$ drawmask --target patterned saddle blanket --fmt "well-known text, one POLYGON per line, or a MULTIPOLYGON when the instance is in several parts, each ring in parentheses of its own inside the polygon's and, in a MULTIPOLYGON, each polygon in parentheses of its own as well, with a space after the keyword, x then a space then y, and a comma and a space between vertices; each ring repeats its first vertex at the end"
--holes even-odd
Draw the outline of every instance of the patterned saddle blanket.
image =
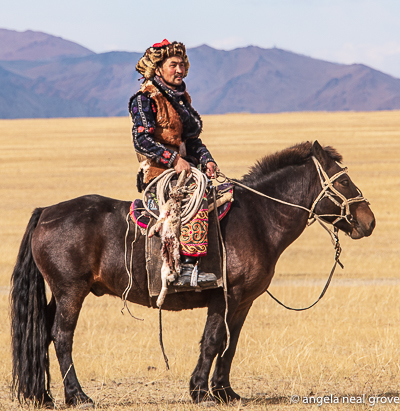
MULTIPOLYGON (((223 265, 221 247, 218 231, 217 217, 213 209, 209 214, 208 239, 208 250, 206 255, 200 258, 199 263, 199 268, 205 272, 213 272, 217 277, 217 287, 223 287, 222 270, 223 265)), ((145 243, 145 250, 146 266, 148 277, 148 288, 151 306, 156 307, 156 298, 159 294, 161 290, 161 272, 162 260, 160 251, 161 247, 161 238, 156 235, 150 238, 146 234, 145 243)), ((150 216, 144 208, 142 200, 136 200, 131 204, 130 213, 130 217, 142 231, 147 231, 156 223, 156 219, 150 216)), ((232 200, 224 203, 217 207, 218 217, 219 221, 228 214, 233 200, 233 186, 228 182, 217 187, 217 201, 229 192, 232 197, 232 200)), ((167 293, 203 291, 198 287, 193 287, 190 289, 169 285, 167 293)), ((149 208, 157 215, 160 215, 155 195, 154 197, 147 198, 149 208)), ((208 199, 209 207, 213 208, 214 200, 211 192, 211 198, 208 199)))
MULTIPOLYGON (((143 205, 143 199, 137 199, 132 202, 130 209, 130 216, 133 222, 134 222, 141 228, 146 230, 150 222, 151 218, 150 214, 146 210, 143 205)), ((153 193, 149 193, 146 199, 148 208, 156 215, 159 216, 159 207, 158 202, 156 197, 153 193)), ((233 186, 231 183, 225 183, 216 187, 217 195, 217 199, 222 197, 226 193, 231 193, 233 201, 233 186)), ((230 209, 232 204, 232 201, 228 201, 218 207, 218 215, 219 221, 226 216, 230 209)), ((209 207, 213 204, 212 192, 208 199, 209 207)))

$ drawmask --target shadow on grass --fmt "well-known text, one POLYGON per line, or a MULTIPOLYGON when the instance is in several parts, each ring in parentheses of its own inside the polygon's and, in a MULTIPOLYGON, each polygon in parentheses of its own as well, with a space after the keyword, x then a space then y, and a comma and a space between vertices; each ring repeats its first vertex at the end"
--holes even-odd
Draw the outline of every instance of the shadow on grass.
MULTIPOLYGON (((218 401, 207 401, 196 405, 201 409, 205 407, 214 407, 212 408, 231 406, 236 407, 239 403, 243 407, 273 405, 290 405, 290 397, 276 397, 256 396, 258 397, 246 398, 239 400, 232 401, 230 404, 219 403, 218 401)), ((126 407, 130 409, 135 407, 168 406, 182 407, 188 406, 193 407, 197 406, 190 400, 167 400, 157 401, 153 400, 147 401, 132 401, 128 400, 118 403, 118 407, 126 407)), ((96 408, 99 409, 108 408, 110 404, 103 404, 99 403, 96 408)))
POLYGON ((274 397, 260 396, 254 396, 256 397, 248 398, 241 398, 241 402, 244 406, 249 405, 277 405, 284 404, 286 405, 291 403, 290 401, 290 397, 278 396, 274 397))

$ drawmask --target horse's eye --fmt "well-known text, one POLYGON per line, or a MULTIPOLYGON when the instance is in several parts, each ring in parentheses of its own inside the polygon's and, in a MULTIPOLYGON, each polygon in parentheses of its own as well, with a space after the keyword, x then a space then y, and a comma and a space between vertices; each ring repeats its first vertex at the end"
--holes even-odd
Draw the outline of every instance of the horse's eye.
POLYGON ((349 185, 349 180, 347 179, 340 181, 340 184, 345 187, 348 187, 349 185))

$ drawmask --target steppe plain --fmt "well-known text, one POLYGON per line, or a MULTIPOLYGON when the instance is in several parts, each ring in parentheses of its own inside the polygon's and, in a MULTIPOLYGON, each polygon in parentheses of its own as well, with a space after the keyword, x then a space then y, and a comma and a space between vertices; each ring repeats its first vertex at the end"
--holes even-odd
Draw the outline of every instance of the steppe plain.
MULTIPOLYGON (((310 409, 318 406, 305 403, 325 397, 324 409, 352 410, 397 408, 400 394, 400 274, 400 111, 355 113, 289 113, 260 115, 240 114, 205 116, 202 138, 227 176, 237 178, 244 174, 255 161, 265 155, 306 140, 318 140, 321 144, 334 146, 343 156, 351 177, 371 203, 378 224, 371 237, 355 241, 341 234, 343 271, 339 267, 324 299, 313 309, 301 313, 286 311, 265 294, 256 300, 243 328, 231 373, 232 386, 244 400, 219 409, 257 410, 310 409), (290 400, 298 394, 299 404, 290 400)), ((126 200, 139 197, 135 187, 137 163, 131 141, 129 118, 82 118, 70 119, 0 120, 0 410, 18 410, 20 405, 10 397, 11 364, 8 297, 10 278, 20 242, 33 209, 82 195, 94 193, 126 200)), ((145 321, 136 321, 128 315, 121 315, 121 299, 106 296, 99 298, 90 295, 85 301, 75 334, 74 363, 83 388, 96 402, 96 408, 119 411, 136 410, 197 410, 203 408, 191 403, 188 391, 188 382, 197 360, 200 339, 206 316, 206 309, 163 314, 164 343, 172 369, 166 371, 158 343, 158 311, 134 305, 129 306, 133 313, 145 321)), ((333 262, 333 252, 329 237, 315 224, 286 250, 279 262, 270 290, 286 303, 297 307, 309 304, 319 295, 333 262)), ((52 390, 58 408, 64 409, 62 381, 54 348, 50 346, 52 390)))

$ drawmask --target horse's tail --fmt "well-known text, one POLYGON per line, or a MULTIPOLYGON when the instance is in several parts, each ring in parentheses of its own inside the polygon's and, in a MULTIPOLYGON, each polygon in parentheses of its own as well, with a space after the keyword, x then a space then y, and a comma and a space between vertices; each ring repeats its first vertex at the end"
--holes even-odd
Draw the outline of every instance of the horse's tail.
POLYGON ((44 280, 33 258, 32 251, 32 236, 43 210, 38 208, 34 210, 21 243, 16 263, 11 280, 11 328, 13 364, 12 375, 12 389, 19 401, 33 400, 36 404, 41 404, 49 399, 50 391, 49 354, 48 356, 49 338, 46 316, 47 303, 44 280))

